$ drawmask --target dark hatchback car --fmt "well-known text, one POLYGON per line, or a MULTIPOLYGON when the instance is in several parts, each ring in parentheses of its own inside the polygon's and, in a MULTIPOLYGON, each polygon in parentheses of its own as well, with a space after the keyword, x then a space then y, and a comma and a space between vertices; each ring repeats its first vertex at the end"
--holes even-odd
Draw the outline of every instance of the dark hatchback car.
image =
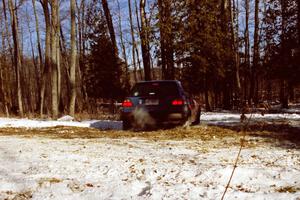
POLYGON ((148 126, 159 125, 166 122, 174 122, 182 124, 186 122, 191 115, 191 112, 194 106, 195 108, 194 102, 188 96, 184 91, 182 86, 180 82, 171 80, 169 81, 152 81, 138 82, 133 88, 129 96, 123 101, 121 111, 121 119, 123 122, 123 127, 125 130, 137 126, 143 128, 148 126))

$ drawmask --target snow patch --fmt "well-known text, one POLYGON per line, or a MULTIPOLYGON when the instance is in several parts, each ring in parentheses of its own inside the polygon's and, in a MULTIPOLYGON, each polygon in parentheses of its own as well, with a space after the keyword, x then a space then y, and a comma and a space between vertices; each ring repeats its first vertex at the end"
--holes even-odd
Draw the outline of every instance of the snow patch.
MULTIPOLYGON (((0 127, 12 127, 16 128, 20 127, 27 128, 41 128, 61 126, 82 127, 90 127, 105 130, 111 130, 109 129, 118 130, 122 130, 123 125, 121 121, 101 120, 89 120, 78 122, 80 121, 74 121, 73 117, 67 115, 57 120, 22 119, 10 118, 0 118, 0 127)), ((215 124, 236 123, 240 122, 240 114, 236 113, 225 113, 205 112, 207 113, 202 113, 201 117, 201 121, 207 123, 215 124)), ((255 121, 260 120, 272 121, 277 120, 288 120, 292 126, 300 126, 300 114, 292 113, 294 114, 288 113, 280 114, 267 114, 263 115, 259 114, 247 114, 246 117, 251 119, 255 121)))
MULTIPOLYGON (((150 141, 134 139, 96 139, 84 140, 80 139, 66 140, 39 138, 25 138, 14 136, 0 136, 0 199, 9 199, 26 194, 32 195, 32 200, 45 199, 87 199, 91 200, 102 199, 206 199, 211 200, 220 199, 230 176, 237 151, 237 147, 220 148, 206 153, 190 150, 190 145, 196 145, 198 141, 150 141)), ((278 148, 268 145, 259 146, 243 150, 234 176, 225 198, 230 199, 300 199, 300 152, 296 149, 287 149, 278 148)), ((213 144, 207 141, 201 146, 208 148, 213 144)))
POLYGON ((65 117, 58 119, 60 120, 51 120, 27 119, 5 118, 0 118, 0 128, 3 127, 24 128, 44 128, 61 126, 80 127, 89 127, 101 129, 105 130, 112 129, 117 130, 121 130, 122 128, 122 122, 118 121, 100 120, 94 120, 80 121, 82 122, 76 121, 71 121, 72 117, 68 116, 63 116, 65 117))
POLYGON ((56 120, 59 121, 66 121, 64 122, 70 121, 74 121, 74 117, 67 115, 64 116, 56 120))

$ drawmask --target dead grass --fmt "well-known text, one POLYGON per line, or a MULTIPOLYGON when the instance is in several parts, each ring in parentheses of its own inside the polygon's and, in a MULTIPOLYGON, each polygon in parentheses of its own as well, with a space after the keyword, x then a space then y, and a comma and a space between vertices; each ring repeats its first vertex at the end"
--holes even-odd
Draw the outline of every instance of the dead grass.
POLYGON ((62 182, 62 180, 61 179, 53 178, 41 178, 38 182, 39 187, 41 187, 45 184, 49 183, 50 184, 54 184, 62 182))
POLYGON ((138 138, 154 140, 172 140, 195 139, 208 140, 224 138, 225 137, 239 136, 241 134, 239 132, 227 129, 216 127, 211 127, 203 126, 193 127, 189 129, 182 128, 182 127, 170 129, 165 129, 153 131, 129 131, 113 130, 107 131, 90 128, 68 127, 56 126, 58 127, 36 129, 20 128, 0 128, 0 136, 7 136, 11 135, 15 136, 32 137, 46 137, 56 139, 70 139, 81 138, 85 139, 102 138, 110 138, 114 139, 123 138, 138 138))
POLYGON ((27 200, 32 199, 32 191, 23 191, 21 192, 16 194, 12 199, 13 200, 27 200))
MULTIPOLYGON (((202 126, 198 126, 187 128, 180 127, 169 129, 164 129, 152 131, 132 131, 112 130, 106 131, 93 128, 67 127, 60 126, 48 128, 35 129, 21 128, 0 128, 0 136, 19 136, 28 138, 37 137, 44 137, 54 139, 84 139, 107 138, 115 139, 130 138, 136 138, 154 141, 167 140, 198 140, 203 142, 208 141, 216 141, 223 146, 239 145, 241 137, 244 133, 237 130, 222 127, 201 125, 202 126)), ((290 135, 286 134, 278 134, 277 132, 256 130, 252 130, 245 133, 248 136, 243 143, 247 148, 256 147, 263 144, 273 142, 277 140, 281 141, 288 140, 292 142, 296 140, 289 140, 290 135)))
POLYGON ((300 188, 299 187, 291 186, 286 186, 284 187, 276 188, 276 190, 275 188, 276 192, 283 193, 295 193, 300 191, 300 188))

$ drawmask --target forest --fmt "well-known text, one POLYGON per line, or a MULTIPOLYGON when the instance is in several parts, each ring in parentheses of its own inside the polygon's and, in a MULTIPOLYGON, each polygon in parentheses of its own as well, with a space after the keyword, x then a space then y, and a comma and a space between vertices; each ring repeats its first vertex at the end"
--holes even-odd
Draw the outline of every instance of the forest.
POLYGON ((190 95, 197 97, 206 110, 225 109, 232 110, 246 104, 256 106, 263 102, 276 103, 283 108, 288 108, 289 104, 300 101, 300 0, 95 0, 1 0, 0 8, 0 114, 7 116, 34 116, 58 118, 62 114, 73 115, 83 113, 96 113, 102 103, 121 102, 135 82, 146 80, 180 80, 190 95))

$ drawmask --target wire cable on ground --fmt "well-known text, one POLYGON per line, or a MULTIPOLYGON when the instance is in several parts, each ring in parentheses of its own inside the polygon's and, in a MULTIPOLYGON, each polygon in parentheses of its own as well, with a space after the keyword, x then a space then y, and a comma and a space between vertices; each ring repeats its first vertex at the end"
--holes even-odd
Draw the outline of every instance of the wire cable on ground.
POLYGON ((235 160, 234 166, 230 177, 227 184, 225 188, 225 190, 222 196, 221 200, 224 200, 225 194, 226 194, 231 182, 235 171, 237 167, 238 161, 242 150, 244 146, 244 142, 246 137, 246 132, 248 128, 250 122, 253 115, 253 112, 251 112, 250 116, 247 121, 245 125, 244 125, 242 129, 243 135, 240 141, 240 146, 239 151, 235 160))

